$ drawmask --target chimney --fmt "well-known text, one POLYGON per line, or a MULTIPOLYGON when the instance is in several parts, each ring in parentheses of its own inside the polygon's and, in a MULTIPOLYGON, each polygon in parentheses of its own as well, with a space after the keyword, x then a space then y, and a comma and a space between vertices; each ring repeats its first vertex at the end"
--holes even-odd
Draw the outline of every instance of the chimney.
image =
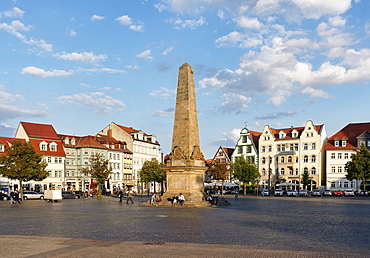
POLYGON ((107 133, 109 137, 112 137, 112 129, 108 129, 107 133))

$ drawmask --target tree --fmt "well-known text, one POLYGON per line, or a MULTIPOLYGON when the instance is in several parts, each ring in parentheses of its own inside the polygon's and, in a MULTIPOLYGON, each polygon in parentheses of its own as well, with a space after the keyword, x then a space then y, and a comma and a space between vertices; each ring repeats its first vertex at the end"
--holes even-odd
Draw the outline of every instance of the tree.
POLYGON ((246 195, 246 184, 249 182, 254 182, 258 177, 259 179, 260 175, 258 171, 258 169, 255 163, 249 162, 249 160, 245 159, 244 156, 240 156, 235 158, 235 162, 231 163, 231 170, 233 174, 233 177, 236 178, 243 183, 244 187, 244 195, 246 195))
POLYGON ((370 153, 368 149, 366 148, 364 144, 362 144, 360 150, 357 150, 356 154, 353 154, 351 158, 352 160, 347 162, 345 166, 347 173, 346 178, 349 180, 360 179, 362 182, 364 191, 366 187, 366 180, 370 179, 370 153))
POLYGON ((86 176, 90 176, 96 180, 99 184, 98 185, 98 198, 101 198, 101 189, 100 185, 105 183, 108 179, 112 170, 112 169, 109 165, 109 160, 105 159, 103 155, 99 153, 92 155, 89 160, 90 160, 90 163, 88 168, 83 168, 82 171, 86 176))
POLYGON ((303 175, 302 173, 302 177, 301 181, 302 179, 303 188, 306 189, 306 188, 309 184, 310 183, 309 174, 307 169, 305 169, 303 175))
MULTIPOLYGON (((161 168, 165 165, 163 163, 159 163, 159 161, 155 158, 150 159, 152 160, 146 160, 143 165, 141 170, 139 171, 140 179, 141 181, 146 183, 153 182, 163 183, 166 179, 166 171, 161 168)), ((163 185, 161 190, 163 195, 163 185)), ((155 183, 154 186, 154 191, 156 191, 155 187, 155 183)))
POLYGON ((230 164, 226 162, 224 162, 219 159, 215 159, 210 165, 209 171, 211 176, 216 180, 221 180, 222 182, 221 193, 223 196, 224 188, 224 181, 229 178, 230 172, 230 164))
POLYGON ((23 191, 22 182, 30 181, 32 180, 36 181, 40 181, 46 178, 50 173, 44 169, 47 167, 47 163, 43 159, 43 155, 36 152, 33 147, 32 143, 19 140, 14 140, 11 145, 7 150, 7 154, 0 156, 0 174, 8 178, 15 180, 19 180, 20 191, 21 193, 21 197, 23 200, 23 191))

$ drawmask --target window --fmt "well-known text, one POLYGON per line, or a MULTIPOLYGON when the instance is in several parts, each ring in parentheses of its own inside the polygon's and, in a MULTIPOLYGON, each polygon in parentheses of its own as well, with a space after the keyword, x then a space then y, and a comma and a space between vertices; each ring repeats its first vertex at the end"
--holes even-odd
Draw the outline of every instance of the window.
POLYGON ((313 163, 316 162, 316 156, 314 155, 312 155, 311 159, 311 163, 312 161, 313 163))
POLYGON ((311 145, 311 149, 314 150, 316 149, 316 143, 312 143, 311 145))
POLYGON ((262 164, 265 164, 266 162, 266 160, 264 156, 262 159, 262 164))
POLYGON ((335 166, 332 166, 331 171, 333 173, 337 172, 336 171, 336 170, 335 166))
POLYGON ((281 147, 281 150, 284 151, 285 151, 285 145, 284 143, 281 147))
POLYGON ((307 163, 308 161, 308 156, 306 154, 303 158, 303 162, 307 163))
POLYGON ((289 150, 292 151, 294 150, 294 145, 292 144, 290 144, 289 150))
POLYGON ((335 140, 334 142, 334 146, 337 147, 339 146, 339 140, 335 140))
POLYGON ((238 154, 242 154, 243 152, 243 148, 244 147, 240 146, 238 148, 238 154))
POLYGON ((295 175, 299 175, 298 167, 297 169, 296 167, 295 174, 295 175))
POLYGON ((311 175, 316 175, 316 169, 314 166, 311 170, 311 175))
POLYGON ((338 153, 338 159, 342 159, 342 153, 338 153))
POLYGON ((331 159, 335 159, 335 153, 331 153, 331 159))
POLYGON ((281 150, 281 145, 279 145, 281 144, 277 145, 277 152, 280 152, 281 150))
POLYGON ((344 183, 344 188, 348 188, 348 182, 346 180, 344 183))
POLYGON ((272 146, 270 146, 272 145, 268 146, 268 151, 271 152, 272 150, 272 146))
POLYGON ((344 159, 348 159, 349 158, 349 154, 348 153, 344 153, 344 159))
POLYGON ((246 146, 246 153, 251 153, 252 148, 251 148, 250 144, 249 146, 246 146))
POLYGON ((281 163, 284 163, 285 160, 284 157, 281 157, 281 163))
POLYGON ((56 146, 57 148, 56 144, 51 144, 50 147, 50 151, 56 152, 57 150, 56 146))
POLYGON ((52 161, 51 157, 47 157, 47 163, 51 163, 52 161))
POLYGON ((342 173, 342 167, 340 165, 338 168, 338 173, 342 173))
POLYGON ((331 188, 336 188, 336 186, 335 182, 331 182, 331 188))
POLYGON ((283 175, 284 175, 285 172, 284 168, 281 168, 280 174, 283 175))
POLYGON ((304 151, 305 150, 308 150, 308 144, 306 142, 303 146, 304 151))
POLYGON ((248 141, 248 136, 244 135, 242 137, 242 143, 247 143, 248 141))
POLYGON ((261 152, 265 152, 265 146, 262 146, 261 148, 261 152))
POLYGON ((262 176, 265 176, 266 175, 266 171, 263 167, 262 172, 262 176))
POLYGON ((293 175, 293 170, 294 169, 290 168, 289 173, 291 175, 293 175))
POLYGON ((342 140, 342 147, 346 147, 346 140, 342 140))
POLYGON ((2 144, 0 146, 0 152, 5 152, 5 146, 6 145, 2 144))
POLYGON ((299 147, 298 149, 298 143, 297 143, 293 146, 295 147, 295 151, 298 151, 299 147))
POLYGON ((43 151, 47 151, 47 144, 45 143, 41 143, 40 146, 40 150, 43 151))
POLYGON ((292 163, 292 156, 289 156, 287 160, 288 163, 292 163))

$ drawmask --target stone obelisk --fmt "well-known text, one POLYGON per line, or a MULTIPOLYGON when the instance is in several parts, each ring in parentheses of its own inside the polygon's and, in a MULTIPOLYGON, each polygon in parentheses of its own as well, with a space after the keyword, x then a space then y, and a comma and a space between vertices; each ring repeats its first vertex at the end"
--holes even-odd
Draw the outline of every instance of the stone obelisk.
POLYGON ((193 69, 187 62, 179 68, 177 93, 172 142, 172 146, 169 160, 164 168, 167 172, 167 190, 163 198, 165 202, 170 198, 181 193, 184 195, 186 200, 185 207, 202 207, 209 206, 209 202, 203 201, 204 181, 204 173, 207 169, 205 163, 203 155, 200 149, 200 143, 198 129, 198 124, 193 69))

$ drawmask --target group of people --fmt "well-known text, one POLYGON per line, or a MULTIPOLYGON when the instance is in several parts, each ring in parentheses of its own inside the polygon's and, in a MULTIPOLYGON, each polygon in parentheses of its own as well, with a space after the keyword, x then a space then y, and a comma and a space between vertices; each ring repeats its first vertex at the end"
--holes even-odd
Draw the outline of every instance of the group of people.
POLYGON ((180 205, 183 206, 185 202, 185 198, 183 194, 181 192, 178 196, 176 195, 173 196, 171 200, 171 202, 172 206, 176 206, 180 205))
POLYGON ((11 205, 14 204, 18 203, 21 204, 22 202, 22 200, 21 200, 19 191, 11 191, 10 194, 10 201, 11 205))
MULTIPOLYGON (((133 191, 129 190, 127 192, 127 198, 126 203, 128 204, 130 200, 132 204, 133 203, 134 203, 132 199, 132 192, 133 191)), ((124 193, 123 190, 120 190, 117 195, 119 198, 120 199, 119 202, 122 202, 124 197, 124 193)))

